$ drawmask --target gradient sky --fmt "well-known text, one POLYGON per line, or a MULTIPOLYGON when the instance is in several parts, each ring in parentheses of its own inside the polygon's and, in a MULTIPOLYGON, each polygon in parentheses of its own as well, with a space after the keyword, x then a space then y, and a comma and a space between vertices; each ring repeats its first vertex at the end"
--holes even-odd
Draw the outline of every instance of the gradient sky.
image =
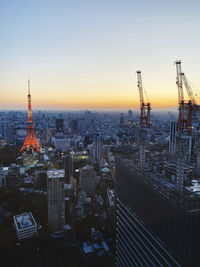
POLYGON ((188 0, 158 0, 143 0, 137 1, 131 0, 22 0, 0 0, 0 109, 7 108, 27 108, 27 80, 29 75, 31 82, 32 104, 34 109, 126 109, 135 108, 139 106, 138 91, 136 84, 136 70, 141 68, 143 81, 150 101, 153 107, 168 107, 177 105, 177 90, 175 82, 175 67, 172 63, 177 59, 181 59, 183 69, 190 82, 200 89, 200 1, 188 0))

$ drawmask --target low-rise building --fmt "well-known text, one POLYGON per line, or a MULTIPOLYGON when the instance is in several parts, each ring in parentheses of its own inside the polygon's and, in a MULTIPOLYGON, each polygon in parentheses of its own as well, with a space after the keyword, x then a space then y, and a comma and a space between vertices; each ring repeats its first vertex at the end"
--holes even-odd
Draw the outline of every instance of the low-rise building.
POLYGON ((107 192, 108 202, 107 201, 108 205, 107 204, 108 208, 108 209, 111 216, 115 215, 114 214, 115 204, 115 197, 114 190, 112 189, 107 188, 107 192))
POLYGON ((14 216, 14 225, 16 229, 18 239, 27 239, 37 234, 37 224, 31 212, 28 212, 24 213, 14 216))

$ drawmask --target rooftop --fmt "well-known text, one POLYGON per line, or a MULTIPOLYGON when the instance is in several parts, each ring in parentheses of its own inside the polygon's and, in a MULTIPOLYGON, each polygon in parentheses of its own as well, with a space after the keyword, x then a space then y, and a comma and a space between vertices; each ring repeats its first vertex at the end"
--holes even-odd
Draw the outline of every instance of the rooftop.
POLYGON ((64 189, 71 189, 72 187, 72 185, 70 184, 64 184, 64 189))
POLYGON ((196 180, 192 180, 192 185, 191 186, 187 186, 186 189, 191 192, 195 193, 199 193, 200 191, 200 181, 196 180))
POLYGON ((88 254, 94 252, 94 249, 92 245, 88 242, 84 242, 83 245, 83 250, 85 254, 88 254))
POLYGON ((92 243, 89 241, 87 241, 82 244, 83 253, 86 255, 93 254, 95 254, 99 256, 105 255, 105 252, 109 252, 110 250, 106 242, 104 241, 92 243))
POLYGON ((114 190, 108 188, 107 190, 107 194, 109 201, 110 206, 114 206, 115 204, 115 199, 114 190))
POLYGON ((36 222, 31 212, 26 212, 28 213, 24 213, 14 216, 14 218, 15 224, 17 228, 17 230, 19 230, 32 226, 36 225, 36 222))
POLYGON ((107 168, 105 167, 102 169, 100 170, 104 173, 107 173, 111 171, 107 168))
POLYGON ((65 171, 64 170, 52 169, 53 170, 49 170, 47 173, 48 178, 63 178, 65 175, 65 171))

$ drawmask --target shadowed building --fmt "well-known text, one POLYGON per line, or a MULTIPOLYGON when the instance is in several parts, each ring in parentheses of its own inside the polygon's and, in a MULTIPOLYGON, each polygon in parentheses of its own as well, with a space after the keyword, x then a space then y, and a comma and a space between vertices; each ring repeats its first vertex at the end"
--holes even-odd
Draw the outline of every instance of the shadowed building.
POLYGON ((48 211, 48 222, 49 230, 52 232, 58 231, 62 229, 62 228, 65 224, 65 205, 64 184, 64 178, 65 174, 64 170, 52 169, 54 170, 49 170, 47 173, 47 191, 48 211))
POLYGON ((57 132, 63 132, 64 126, 64 120, 61 118, 57 118, 56 121, 56 128, 57 132))
POLYGON ((92 167, 88 166, 87 166, 83 168, 82 168, 80 172, 80 184, 81 190, 85 191, 88 197, 94 197, 95 193, 95 180, 96 174, 92 167))
POLYGON ((194 259, 195 252, 191 248, 195 249, 192 236, 195 232, 192 229, 192 218, 190 208, 183 207, 183 196, 176 190, 176 186, 166 182, 161 178, 152 173, 144 173, 141 177, 141 170, 135 166, 130 158, 117 157, 116 168, 116 262, 117 266, 180 266, 179 262, 188 264, 190 261, 194 263, 197 259, 194 259), (189 218, 191 225, 186 225, 189 218))

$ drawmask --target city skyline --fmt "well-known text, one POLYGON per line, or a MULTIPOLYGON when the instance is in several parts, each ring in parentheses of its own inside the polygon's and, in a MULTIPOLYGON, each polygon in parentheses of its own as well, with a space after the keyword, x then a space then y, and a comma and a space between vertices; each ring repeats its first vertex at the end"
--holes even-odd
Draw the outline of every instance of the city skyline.
POLYGON ((175 80, 176 76, 174 62, 177 58, 183 61, 183 69, 191 82, 196 88, 200 87, 198 71, 200 64, 196 58, 199 50, 200 38, 196 35, 199 23, 198 8, 200 4, 196 1, 170 1, 163 3, 154 0, 137 2, 129 1, 124 2, 118 1, 95 3, 91 1, 77 1, 73 3, 66 1, 59 1, 55 3, 48 1, 14 1, 10 3, 0 3, 1 26, 0 31, 2 38, 0 53, 1 60, 0 67, 0 89, 2 93, 0 102, 1 108, 26 109, 27 83, 28 75, 31 81, 33 109, 41 109, 78 110, 82 109, 109 110, 139 108, 139 100, 135 70, 141 69, 144 84, 153 109, 177 106, 178 96, 175 80))
POLYGON ((0 243, 3 253, 1 260, 6 266, 35 267, 64 267, 68 266, 87 267, 161 266, 176 267, 200 266, 200 122, 200 81, 199 77, 200 63, 200 39, 198 35, 200 22, 200 0, 170 0, 166 1, 154 0, 112 0, 108 1, 80 0, 13 0, 0 2, 0 140, 0 243))

